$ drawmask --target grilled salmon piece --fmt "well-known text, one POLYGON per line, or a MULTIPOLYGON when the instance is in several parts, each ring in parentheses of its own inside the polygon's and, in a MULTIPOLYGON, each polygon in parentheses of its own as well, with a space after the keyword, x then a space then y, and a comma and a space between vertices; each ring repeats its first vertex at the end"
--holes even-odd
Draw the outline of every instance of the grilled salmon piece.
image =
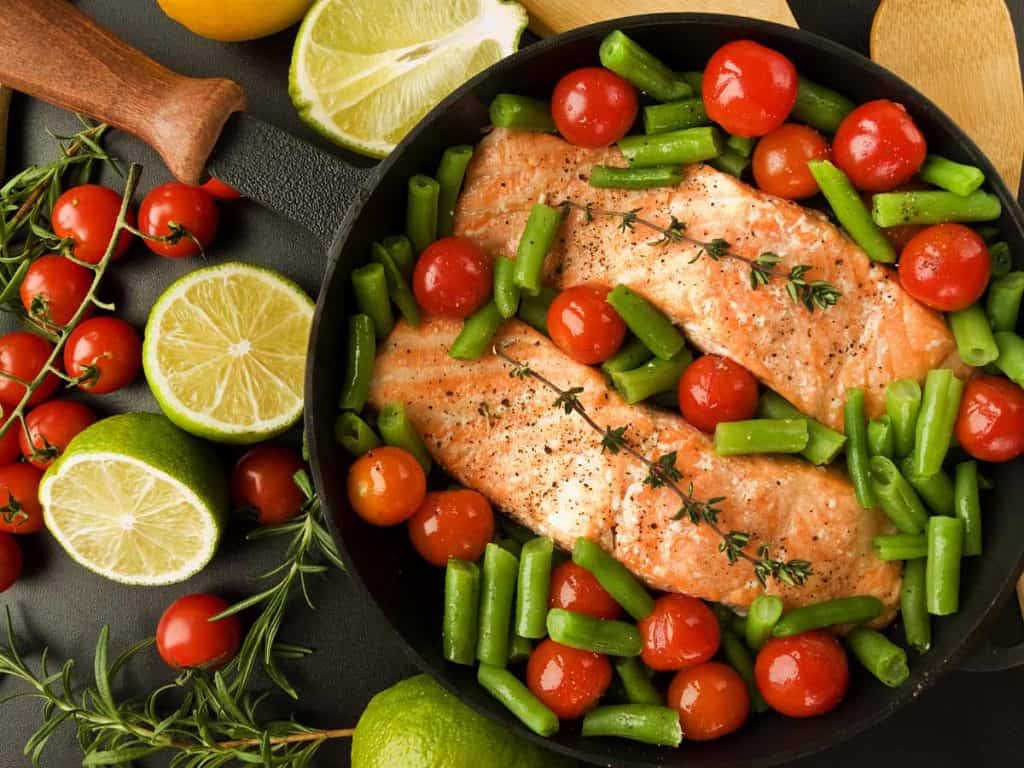
MULTIPOLYGON (((601 435, 577 416, 554 406, 556 395, 533 379, 511 377, 512 365, 490 353, 474 363, 454 360, 446 352, 461 327, 458 321, 434 318, 415 329, 402 322, 384 344, 375 366, 371 395, 374 406, 400 401, 436 461, 459 482, 478 490, 516 520, 568 550, 580 535, 598 542, 652 588, 698 596, 744 609, 763 590, 747 561, 731 565, 718 548, 720 538, 708 525, 673 519, 681 505, 670 489, 645 485, 646 467, 627 454, 602 452, 601 435)), ((848 481, 840 471, 815 468, 799 460, 777 457, 717 457, 710 439, 675 414, 625 403, 596 370, 570 360, 545 336, 514 320, 501 330, 495 342, 510 355, 563 388, 584 387, 580 400, 597 424, 603 427, 627 426, 626 438, 651 459, 674 451, 683 489, 692 481, 696 499, 722 496, 720 528, 750 532, 749 553, 766 543, 776 559, 807 559, 814 571, 804 587, 788 587, 769 580, 767 591, 781 596, 790 607, 860 593, 878 596, 887 607, 886 621, 893 616, 900 588, 900 566, 878 560, 872 553, 872 537, 892 530, 880 513, 860 508, 848 481)))
POLYGON ((704 164, 688 167, 679 186, 637 191, 590 188, 587 178, 593 164, 626 165, 617 148, 592 150, 572 146, 554 135, 495 130, 477 146, 456 211, 455 231, 479 242, 489 254, 513 256, 532 205, 543 198, 552 206, 568 200, 598 210, 630 212, 665 229, 674 219, 684 225, 686 235, 704 243, 720 237, 730 244, 732 253, 751 260, 768 251, 782 258, 775 271, 785 276, 796 265, 810 265, 804 279, 830 281, 842 294, 835 306, 811 312, 791 300, 781 278, 752 290, 749 264, 730 257, 714 260, 692 243, 664 241, 662 234, 637 221, 624 228, 622 216, 594 215, 591 221, 582 210, 570 209, 546 266, 549 280, 559 288, 580 283, 625 284, 661 308, 701 350, 733 358, 802 411, 841 431, 846 388, 865 387, 869 414, 874 418, 884 410, 884 386, 900 377, 922 380, 927 371, 943 364, 956 348, 943 317, 919 304, 902 289, 890 269, 874 264, 821 213, 761 192, 704 164))

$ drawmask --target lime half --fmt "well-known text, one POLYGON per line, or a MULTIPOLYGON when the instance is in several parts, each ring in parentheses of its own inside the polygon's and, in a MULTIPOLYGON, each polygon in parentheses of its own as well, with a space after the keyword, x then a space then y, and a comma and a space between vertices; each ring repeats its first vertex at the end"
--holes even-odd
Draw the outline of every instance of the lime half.
POLYGON ((114 416, 94 424, 75 437, 61 458, 48 469, 38 490, 47 527, 69 555, 81 565, 111 580, 131 585, 163 585, 183 581, 203 568, 214 555, 228 507, 226 485, 219 462, 208 446, 177 429, 162 415, 137 413, 114 416))
POLYGON ((182 429, 210 440, 234 443, 254 443, 285 431, 301 418, 306 357, 314 304, 298 285, 271 270, 241 263, 228 263, 194 271, 169 286, 152 308, 145 331, 143 362, 149 387, 167 417, 182 429))
POLYGON ((528 20, 526 11, 518 3, 499 0, 460 0, 452 2, 425 2, 421 0, 319 0, 307 15, 299 31, 293 52, 289 81, 289 91, 302 119, 329 139, 352 150, 375 157, 385 156, 433 106, 476 73, 514 52, 528 20))

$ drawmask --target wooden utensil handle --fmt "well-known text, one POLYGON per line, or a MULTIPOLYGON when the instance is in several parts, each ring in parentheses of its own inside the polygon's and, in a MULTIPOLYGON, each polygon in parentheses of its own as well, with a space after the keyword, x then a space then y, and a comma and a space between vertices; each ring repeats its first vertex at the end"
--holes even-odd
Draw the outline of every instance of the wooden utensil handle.
POLYGON ((163 67, 105 30, 66 0, 5 0, 0 15, 0 82, 22 92, 110 124, 135 135, 156 149, 177 179, 194 184, 201 180, 206 161, 230 113, 245 109, 245 94, 238 84, 226 79, 198 79, 181 76, 163 67))

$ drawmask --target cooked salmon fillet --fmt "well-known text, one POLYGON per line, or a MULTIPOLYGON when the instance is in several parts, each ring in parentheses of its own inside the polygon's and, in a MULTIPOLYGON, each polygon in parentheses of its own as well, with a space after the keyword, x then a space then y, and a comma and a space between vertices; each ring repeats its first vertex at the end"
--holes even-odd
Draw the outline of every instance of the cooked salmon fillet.
POLYGON ((702 351, 730 356, 801 410, 840 430, 846 388, 864 386, 871 417, 883 412, 885 385, 907 376, 922 381, 927 371, 943 364, 956 348, 943 317, 919 304, 902 289, 890 269, 874 264, 821 213, 763 193, 732 177, 703 164, 689 166, 677 187, 635 191, 594 189, 587 184, 593 164, 626 165, 616 148, 592 150, 576 147, 555 136, 495 129, 477 146, 456 211, 455 231, 476 240, 492 255, 513 256, 532 205, 543 198, 552 206, 568 200, 603 210, 636 211, 638 216, 666 228, 674 217, 685 225, 685 234, 700 241, 727 240, 733 252, 750 260, 768 251, 783 257, 776 270, 785 275, 794 265, 811 265, 805 279, 830 281, 842 294, 835 306, 812 313, 789 298, 782 280, 751 290, 749 265, 733 259, 712 260, 689 242, 659 242, 662 235, 641 224, 623 230, 620 217, 596 216, 589 223, 581 210, 570 211, 546 265, 549 280, 558 287, 582 283, 625 284, 661 308, 702 351))
MULTIPOLYGON (((578 416, 554 407, 555 395, 535 380, 510 377, 511 365, 491 353, 474 362, 455 361, 446 353, 462 325, 457 321, 434 318, 415 329, 401 322, 385 342, 376 362, 370 399, 376 407, 400 401, 435 459, 457 481, 478 490, 514 519, 569 550, 579 535, 597 541, 653 589, 684 593, 745 609, 762 590, 747 561, 730 565, 718 548, 720 539, 708 526, 672 519, 680 503, 669 489, 645 486, 646 468, 633 457, 601 451, 601 436, 578 416)), ((648 458, 676 451, 676 465, 698 499, 722 496, 721 528, 751 533, 750 552, 767 543, 776 559, 807 559, 814 571, 804 587, 788 587, 769 580, 767 590, 793 606, 849 595, 875 595, 885 603, 889 620, 899 599, 900 568, 872 556, 872 537, 892 530, 879 512, 861 509, 844 474, 785 457, 717 457, 710 439, 673 413, 625 403, 597 370, 572 361, 547 338, 519 321, 508 322, 494 343, 562 388, 584 387, 580 400, 599 426, 628 426, 626 437, 648 458)))

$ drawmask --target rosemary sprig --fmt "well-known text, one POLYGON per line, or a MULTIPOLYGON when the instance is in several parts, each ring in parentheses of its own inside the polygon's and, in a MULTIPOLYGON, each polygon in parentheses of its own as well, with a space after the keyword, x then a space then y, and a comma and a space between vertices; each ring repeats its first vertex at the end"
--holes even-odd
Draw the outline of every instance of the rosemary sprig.
POLYGON ((583 212, 586 222, 590 223, 597 217, 615 217, 620 219, 619 227, 621 231, 634 231, 637 224, 662 235, 656 244, 685 242, 699 248, 690 264, 705 256, 715 261, 730 259, 749 265, 749 285, 753 291, 775 279, 783 280, 787 293, 794 303, 801 305, 812 313, 816 308, 824 310, 836 304, 842 293, 829 282, 822 280, 807 281, 804 276, 813 268, 806 264, 795 266, 787 273, 779 273, 776 268, 782 259, 777 253, 765 252, 752 259, 733 252, 730 242, 720 238, 704 241, 686 235, 686 225, 673 215, 667 225, 663 226, 649 219, 640 217, 641 208, 623 211, 595 208, 591 203, 581 203, 571 200, 564 200, 560 205, 566 213, 573 209, 583 212))
POLYGON ((614 454, 624 452, 642 464, 649 470, 643 482, 652 488, 666 487, 679 498, 680 507, 672 519, 687 519, 693 524, 707 524, 720 538, 719 551, 725 554, 731 564, 743 560, 750 563, 759 582, 765 586, 769 578, 781 583, 793 586, 803 585, 812 573, 811 563, 805 560, 795 559, 784 561, 773 559, 768 544, 761 544, 755 556, 746 551, 751 538, 748 532, 733 530, 725 531, 719 524, 720 505, 726 497, 703 499, 695 497, 692 481, 684 488, 680 484, 684 477, 676 466, 676 453, 672 452, 650 459, 626 439, 628 426, 609 427, 598 424, 578 398, 585 390, 578 386, 563 389, 525 363, 514 358, 496 346, 494 353, 512 366, 510 376, 521 379, 533 378, 557 395, 554 406, 568 414, 576 413, 601 437, 601 450, 614 454))

